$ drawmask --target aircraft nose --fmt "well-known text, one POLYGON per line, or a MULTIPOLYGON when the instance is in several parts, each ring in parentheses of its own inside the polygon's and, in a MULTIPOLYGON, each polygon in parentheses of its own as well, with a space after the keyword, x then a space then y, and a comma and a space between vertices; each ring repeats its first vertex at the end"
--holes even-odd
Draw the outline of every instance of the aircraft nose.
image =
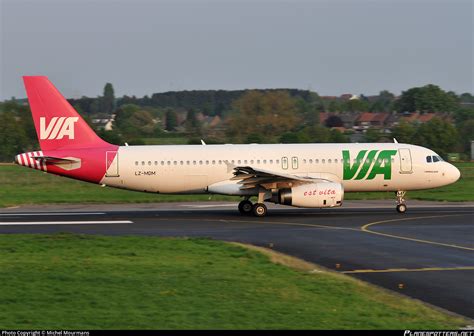
POLYGON ((451 164, 448 170, 448 176, 452 182, 453 183, 457 181, 460 177, 460 172, 458 168, 451 164))

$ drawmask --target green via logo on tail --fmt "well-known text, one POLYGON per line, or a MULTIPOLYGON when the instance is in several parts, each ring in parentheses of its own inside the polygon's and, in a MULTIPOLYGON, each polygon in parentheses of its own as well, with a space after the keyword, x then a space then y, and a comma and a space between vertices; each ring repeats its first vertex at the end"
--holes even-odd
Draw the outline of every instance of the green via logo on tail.
POLYGON ((363 150, 359 152, 354 162, 351 163, 350 151, 346 150, 342 150, 343 162, 343 180, 349 180, 353 179, 358 180, 365 179, 369 180, 374 179, 377 175, 382 174, 385 180, 391 179, 392 167, 392 156, 396 154, 397 150, 369 150, 371 151, 363 150), (371 169, 372 162, 373 164, 371 169))

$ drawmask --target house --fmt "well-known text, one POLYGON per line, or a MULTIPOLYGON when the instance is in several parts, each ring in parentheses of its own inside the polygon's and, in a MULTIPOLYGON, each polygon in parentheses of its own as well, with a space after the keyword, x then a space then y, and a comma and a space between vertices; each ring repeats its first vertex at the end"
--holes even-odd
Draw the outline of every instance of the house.
POLYGON ((354 129, 360 131, 366 130, 371 127, 382 128, 385 126, 391 114, 384 112, 376 113, 366 112, 362 112, 357 118, 354 124, 354 129))
POLYGON ((111 117, 96 118, 92 119, 92 124, 97 128, 95 129, 102 130, 111 131, 113 128, 113 123, 115 119, 116 115, 112 113, 111 117))

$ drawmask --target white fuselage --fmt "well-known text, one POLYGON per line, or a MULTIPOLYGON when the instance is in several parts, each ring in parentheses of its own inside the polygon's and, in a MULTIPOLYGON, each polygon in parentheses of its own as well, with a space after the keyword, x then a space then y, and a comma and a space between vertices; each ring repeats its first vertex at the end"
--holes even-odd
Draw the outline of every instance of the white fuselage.
POLYGON ((233 167, 248 167, 302 177, 321 178, 341 183, 346 192, 363 191, 390 191, 428 189, 454 183, 459 177, 459 172, 456 167, 446 162, 426 158, 438 155, 427 148, 413 145, 394 143, 362 143, 358 144, 342 143, 340 144, 282 144, 262 145, 258 144, 242 145, 193 145, 159 146, 121 146, 101 183, 108 186, 155 193, 185 193, 189 194, 211 192, 235 195, 245 195, 234 188, 213 188, 213 186, 232 185, 237 183, 229 179, 233 177, 233 167))

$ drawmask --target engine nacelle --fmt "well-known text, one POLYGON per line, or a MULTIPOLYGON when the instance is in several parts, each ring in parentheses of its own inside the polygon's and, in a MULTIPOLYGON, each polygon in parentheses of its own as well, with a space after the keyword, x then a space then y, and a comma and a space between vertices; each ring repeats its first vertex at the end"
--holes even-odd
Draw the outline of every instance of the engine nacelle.
POLYGON ((337 207, 342 205, 344 194, 343 186, 339 183, 331 182, 320 182, 318 183, 304 184, 289 188, 279 190, 278 197, 278 203, 298 207, 312 208, 333 207, 337 207))

